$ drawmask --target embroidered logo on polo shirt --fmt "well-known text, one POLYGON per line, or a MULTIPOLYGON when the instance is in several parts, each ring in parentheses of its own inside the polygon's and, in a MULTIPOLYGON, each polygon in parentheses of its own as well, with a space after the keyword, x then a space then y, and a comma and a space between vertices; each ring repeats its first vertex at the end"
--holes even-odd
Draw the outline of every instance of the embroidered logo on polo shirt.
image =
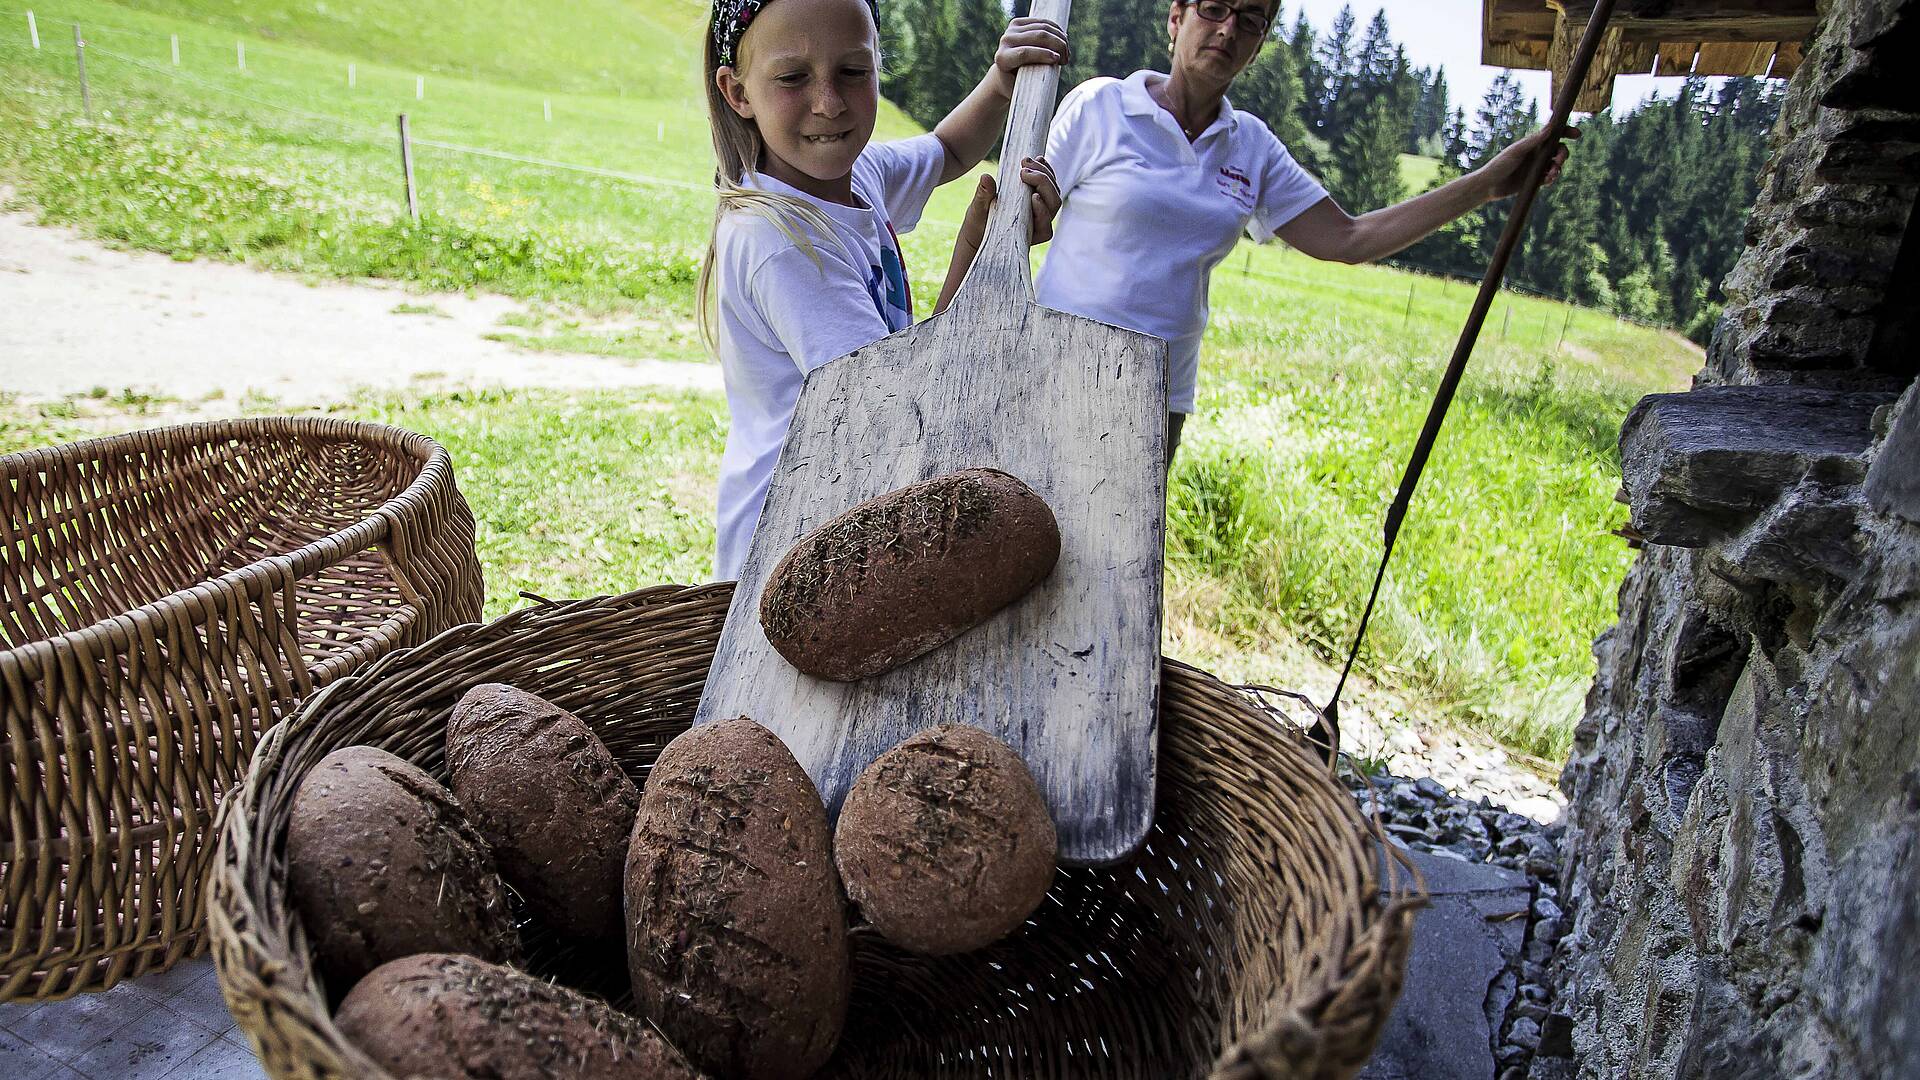
POLYGON ((1216 180, 1219 190, 1245 209, 1251 209, 1254 203, 1254 199, 1251 180, 1245 173, 1232 166, 1221 166, 1216 180))

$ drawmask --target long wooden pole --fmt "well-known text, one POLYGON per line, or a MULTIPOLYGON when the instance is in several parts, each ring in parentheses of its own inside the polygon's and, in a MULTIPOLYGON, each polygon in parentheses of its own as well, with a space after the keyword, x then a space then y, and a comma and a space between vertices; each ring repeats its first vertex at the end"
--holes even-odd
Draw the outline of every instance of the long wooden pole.
MULTIPOLYGON (((1375 579, 1348 657, 1329 704, 1323 712, 1324 736, 1330 756, 1338 750, 1338 701, 1351 670, 1380 591, 1386 569, 1413 494, 1513 254, 1523 234, 1529 214, 1553 157, 1549 140, 1530 162, 1491 260, 1384 521, 1384 550, 1375 579)), ((1615 0, 1597 0, 1563 82, 1559 86, 1547 129, 1557 132, 1567 124, 1610 19, 1615 0)))

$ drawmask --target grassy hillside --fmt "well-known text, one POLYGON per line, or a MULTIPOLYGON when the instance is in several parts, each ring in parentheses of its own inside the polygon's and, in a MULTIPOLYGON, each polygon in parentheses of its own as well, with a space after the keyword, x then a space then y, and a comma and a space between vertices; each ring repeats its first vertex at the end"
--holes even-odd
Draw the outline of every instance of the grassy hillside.
MULTIPOLYGON (((705 362, 692 329, 692 283, 711 217, 710 154, 694 71, 702 7, 681 0, 529 6, 428 0, 406 6, 282 0, 63 0, 38 12, 44 48, 31 51, 16 0, 0 3, 0 177, 36 215, 123 245, 319 274, 394 278, 429 288, 487 288, 536 301, 550 329, 610 313, 624 329, 599 330, 591 320, 563 337, 571 347, 705 362), (394 124, 401 110, 411 117, 423 217, 405 217, 394 124), (73 18, 87 26, 95 121, 82 123, 69 28, 73 18), (586 173, 434 146, 434 142, 587 167, 586 173), (180 35, 181 65, 173 66, 168 34, 180 35)), ((1299 633, 1330 653, 1344 647, 1369 580, 1383 512, 1472 289, 1382 268, 1321 264, 1275 245, 1237 251, 1216 275, 1200 407, 1174 474, 1169 510, 1170 652, 1252 676, 1273 634, 1299 633)), ((1591 671, 1589 641, 1611 618, 1613 589, 1630 555, 1607 531, 1621 520, 1613 442, 1620 416, 1640 394, 1683 386, 1698 356, 1675 337, 1531 298, 1501 297, 1412 513, 1367 654, 1369 671, 1534 753, 1559 753, 1591 671)), ((494 394, 361 402, 352 409, 438 434, 461 456, 497 611, 522 587, 562 595, 705 574, 711 541, 711 485, 725 412, 713 399, 494 394)), ((943 187, 905 246, 917 296, 933 296, 970 184, 943 187)), ((60 433, 57 418, 0 430, 14 444, 60 433)), ((880 137, 911 135, 914 126, 887 107, 880 137)))
POLYGON ((1416 194, 1424 190, 1431 181, 1438 170, 1439 162, 1433 158, 1411 154, 1400 154, 1399 159, 1399 171, 1403 185, 1409 194, 1416 194))

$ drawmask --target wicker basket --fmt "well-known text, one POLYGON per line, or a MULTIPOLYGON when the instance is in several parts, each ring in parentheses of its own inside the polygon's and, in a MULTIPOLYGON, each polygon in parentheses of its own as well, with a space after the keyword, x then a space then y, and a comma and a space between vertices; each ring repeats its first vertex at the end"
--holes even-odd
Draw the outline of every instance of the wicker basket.
MULTIPOLYGON (((1366 1060, 1399 989, 1410 933, 1412 899, 1372 828, 1299 737, 1245 695, 1190 667, 1165 664, 1159 804, 1146 850, 1118 868, 1061 871, 1042 909, 1018 935, 983 952, 937 960, 909 957, 856 930, 854 1002, 841 1050, 822 1075, 853 1078, 973 1077, 1288 1078, 1348 1077, 1366 1060)), ((587 719, 638 781, 666 742, 689 725, 732 594, 727 583, 688 589, 666 586, 621 596, 520 610, 485 626, 459 627, 414 650, 391 655, 323 692, 264 737, 249 776, 226 805, 210 891, 215 960, 227 1002, 273 1077, 388 1077, 336 1031, 311 964, 306 935, 290 913, 281 850, 294 789, 326 753, 353 744, 379 745, 443 777, 443 728, 455 701, 473 684, 502 680, 545 695, 587 719)), ((591 976, 577 956, 530 935, 534 970, 591 976)), ((625 958, 599 950, 616 992, 625 958)))
POLYGON ((258 736, 302 696, 380 655, 479 617, 482 591, 470 513, 455 487, 447 453, 427 438, 389 427, 319 418, 275 418, 186 425, 0 456, 0 808, 0 1001, 56 999, 161 968, 204 948, 202 887, 216 805, 249 760, 258 736))

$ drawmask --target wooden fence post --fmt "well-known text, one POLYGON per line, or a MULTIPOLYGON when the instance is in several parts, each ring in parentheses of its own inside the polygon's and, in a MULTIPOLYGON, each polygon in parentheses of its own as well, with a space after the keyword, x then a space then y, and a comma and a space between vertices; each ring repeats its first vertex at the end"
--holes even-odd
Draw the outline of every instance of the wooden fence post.
POLYGON ((416 76, 416 100, 424 100, 424 76, 416 76))
POLYGON ((351 62, 347 66, 347 85, 350 90, 357 85, 357 72, 355 63, 351 62))
POLYGON ((414 176, 413 161, 407 114, 401 112, 398 119, 399 132, 407 208, 410 218, 417 221, 419 215, 414 176))
POLYGON ((1569 303, 1559 340, 1558 345, 1563 346, 1574 314, 1574 306, 1569 303))
POLYGON ((26 12, 26 16, 32 48, 38 51, 41 47, 37 27, 37 23, 33 12, 30 10, 26 12))
POLYGON ((85 65, 85 44, 80 26, 76 23, 73 27, 78 75, 83 101, 83 108, 86 119, 92 121, 91 100, 85 65))
POLYGON ((241 71, 246 71, 246 59, 245 54, 244 41, 236 41, 237 69, 241 71))
POLYGON ((1503 340, 1507 338, 1511 320, 1512 310, 1511 304, 1508 304, 1505 311, 1501 335, 1503 340))
POLYGON ((1415 282, 1410 281, 1405 314, 1403 320, 1403 328, 1410 326, 1411 308, 1414 298, 1415 282))
POLYGON ((172 66, 180 66, 179 39, 178 34, 170 34, 170 47, 172 66))
POLYGON ((543 114, 546 122, 551 122, 552 118, 551 99, 543 99, 543 114))

